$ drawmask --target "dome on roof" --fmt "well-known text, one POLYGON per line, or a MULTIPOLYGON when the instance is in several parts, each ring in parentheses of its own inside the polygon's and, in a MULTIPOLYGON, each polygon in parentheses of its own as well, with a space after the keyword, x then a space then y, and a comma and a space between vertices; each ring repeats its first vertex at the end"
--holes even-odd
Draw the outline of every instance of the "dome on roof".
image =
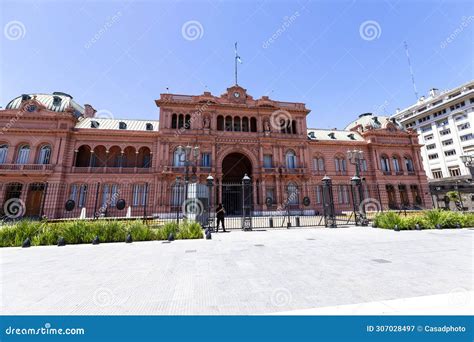
POLYGON ((72 96, 68 94, 61 92, 53 92, 53 94, 23 94, 17 97, 12 100, 7 104, 6 109, 20 109, 23 102, 31 100, 35 100, 41 104, 47 109, 51 111, 58 112, 63 112, 72 107, 74 110, 76 116, 84 115, 84 108, 78 104, 74 101, 72 96))
POLYGON ((388 117, 384 116, 378 116, 371 113, 364 113, 360 114, 358 118, 346 126, 345 130, 350 130, 360 125, 365 129, 368 126, 374 129, 385 129, 390 124, 395 125, 396 128, 400 130, 404 130, 403 126, 397 121, 393 118, 388 117))

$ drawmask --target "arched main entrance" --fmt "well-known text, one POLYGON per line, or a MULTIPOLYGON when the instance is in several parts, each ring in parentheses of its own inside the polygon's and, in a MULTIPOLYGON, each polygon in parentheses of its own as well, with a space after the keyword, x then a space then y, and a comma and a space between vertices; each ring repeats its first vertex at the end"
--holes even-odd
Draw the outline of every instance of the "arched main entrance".
MULTIPOLYGON (((227 215, 242 215, 242 179, 246 173, 250 177, 252 177, 252 164, 248 157, 240 153, 230 153, 223 159, 222 164, 222 203, 226 211, 227 215)), ((252 196, 250 193, 248 197, 251 201, 252 196)))

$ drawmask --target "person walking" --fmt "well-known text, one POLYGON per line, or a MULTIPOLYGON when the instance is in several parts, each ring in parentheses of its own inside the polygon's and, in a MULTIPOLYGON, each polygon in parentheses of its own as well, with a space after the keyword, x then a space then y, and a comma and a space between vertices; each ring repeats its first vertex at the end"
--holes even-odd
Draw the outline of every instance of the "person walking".
POLYGON ((218 232, 220 224, 221 222, 222 224, 223 233, 224 232, 226 232, 225 227, 224 221, 225 215, 225 209, 222 205, 220 202, 216 210, 216 215, 217 221, 216 232, 218 232))

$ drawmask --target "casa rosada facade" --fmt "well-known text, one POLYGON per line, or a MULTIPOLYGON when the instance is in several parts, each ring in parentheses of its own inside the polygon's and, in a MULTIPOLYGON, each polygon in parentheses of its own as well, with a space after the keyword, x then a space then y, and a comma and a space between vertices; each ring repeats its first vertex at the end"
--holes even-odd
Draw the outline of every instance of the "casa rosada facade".
POLYGON ((395 121, 368 113, 361 115, 344 130, 311 129, 307 127, 306 118, 311 111, 302 103, 276 101, 264 96, 256 100, 240 86, 234 85, 219 97, 207 92, 195 96, 164 93, 155 101, 159 111, 159 120, 123 120, 104 117, 91 106, 77 104, 70 95, 63 93, 22 95, 12 100, 0 113, 0 202, 4 211, 6 202, 14 198, 21 200, 28 216, 42 215, 59 218, 64 214, 64 202, 73 198, 77 207, 87 207, 87 216, 104 203, 115 204, 114 194, 122 187, 129 189, 118 197, 124 197, 131 215, 141 215, 144 205, 150 215, 174 204, 178 205, 173 193, 177 182, 185 178, 187 168, 190 181, 205 184, 209 174, 214 178, 215 203, 225 201, 225 196, 231 196, 225 184, 240 183, 245 173, 252 179, 252 209, 261 212, 289 201, 294 204, 302 203, 304 197, 308 197, 314 210, 319 211, 322 205, 320 195, 321 179, 326 175, 332 179, 334 202, 350 207, 349 195, 350 179, 355 173, 355 166, 347 157, 347 150, 362 150, 364 158, 360 163, 361 176, 367 188, 365 197, 373 197, 385 207, 415 206, 431 207, 426 176, 422 164, 417 133, 404 129, 395 121), (187 153, 184 147, 191 146, 191 152, 187 153))

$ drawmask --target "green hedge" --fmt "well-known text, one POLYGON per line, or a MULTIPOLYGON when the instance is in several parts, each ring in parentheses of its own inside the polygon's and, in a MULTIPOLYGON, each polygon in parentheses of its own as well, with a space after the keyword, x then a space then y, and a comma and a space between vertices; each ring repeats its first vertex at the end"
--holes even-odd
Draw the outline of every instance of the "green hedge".
POLYGON ((376 227, 388 229, 394 229, 396 224, 400 230, 406 230, 415 229, 417 223, 423 229, 435 229, 439 223, 441 228, 456 228, 458 224, 461 227, 474 227, 474 213, 465 213, 439 210, 439 209, 424 211, 414 215, 405 217, 393 212, 380 213, 376 215, 373 222, 373 226, 376 227))
POLYGON ((180 226, 175 222, 170 222, 160 227, 151 227, 139 220, 135 221, 111 221, 99 220, 91 221, 81 220, 57 222, 36 221, 22 220, 11 224, 7 224, 0 228, 0 247, 8 247, 21 246, 23 241, 29 237, 32 245, 55 245, 60 237, 64 238, 67 244, 72 244, 91 243, 95 236, 99 236, 100 242, 124 242, 127 234, 130 233, 134 242, 135 241, 167 240, 171 232, 175 239, 198 239, 203 238, 202 227, 196 222, 181 221, 180 226))

